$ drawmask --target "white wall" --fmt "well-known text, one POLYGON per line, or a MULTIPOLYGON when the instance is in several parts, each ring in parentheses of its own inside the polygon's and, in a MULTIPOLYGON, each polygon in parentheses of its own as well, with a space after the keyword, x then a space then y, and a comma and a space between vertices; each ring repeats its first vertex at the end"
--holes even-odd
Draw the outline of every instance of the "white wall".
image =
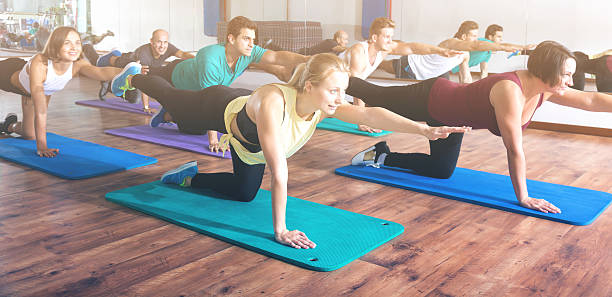
POLYGON ((182 50, 187 51, 197 50, 206 45, 216 43, 216 37, 204 36, 203 0, 131 0, 127 1, 113 0, 91 0, 92 33, 101 34, 109 30, 115 32, 115 37, 108 37, 95 47, 99 50, 108 50, 115 47, 122 51, 131 51, 143 44, 148 43, 152 32, 156 29, 160 28, 170 31, 170 42, 182 50))
POLYGON ((504 27, 505 41, 516 43, 537 43, 544 40, 556 40, 573 50, 580 50, 590 53, 600 52, 612 47, 610 40, 612 29, 612 21, 609 16, 612 9, 612 1, 606 0, 586 0, 580 1, 558 0, 514 0, 510 1, 472 0, 457 1, 451 0, 394 0, 392 4, 392 18, 400 25, 396 32, 396 38, 408 41, 419 41, 435 44, 454 34, 462 21, 467 20, 473 20, 479 23, 482 34, 488 25, 495 23, 504 27))
MULTIPOLYGON (((453 35, 462 21, 469 19, 478 22, 481 27, 481 35, 489 24, 496 23, 503 26, 506 41, 516 43, 535 43, 550 39, 559 41, 573 50, 581 50, 587 53, 595 53, 611 48, 612 20, 609 15, 612 10, 612 1, 608 0, 502 0, 392 0, 392 17, 397 25, 395 38, 407 41, 416 41, 436 44, 453 35)), ((92 30, 99 35, 109 29, 118 35, 102 42, 97 49, 109 49, 116 46, 123 51, 129 51, 148 41, 153 30, 160 27, 170 31, 170 41, 183 50, 197 50, 206 45, 216 43, 216 37, 206 37, 203 32, 203 0, 131 0, 127 1, 113 0, 91 0, 92 10, 92 30)), ((335 30, 342 29, 348 32, 352 41, 360 39, 362 6, 362 0, 227 0, 228 19, 241 14, 255 20, 285 20, 298 21, 307 20, 322 22, 323 38, 330 38, 335 30)), ((539 121, 612 128, 612 117, 608 114, 598 114, 563 108, 547 103, 533 118, 539 121)), ((526 67, 526 57, 520 56, 507 59, 507 53, 498 53, 491 59, 490 72, 502 72, 526 67)))

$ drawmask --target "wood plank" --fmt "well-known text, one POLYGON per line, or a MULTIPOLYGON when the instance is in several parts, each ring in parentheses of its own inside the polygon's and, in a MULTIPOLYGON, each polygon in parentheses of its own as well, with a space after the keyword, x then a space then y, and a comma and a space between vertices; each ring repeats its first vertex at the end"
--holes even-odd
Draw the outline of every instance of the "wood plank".
MULTIPOLYGON (((397 222, 406 227, 403 234, 341 269, 331 272, 312 272, 214 239, 108 202, 103 198, 106 192, 157 180, 163 172, 190 160, 197 160, 201 171, 231 171, 230 161, 103 134, 103 130, 147 123, 147 116, 79 106, 73 101, 96 98, 99 83, 84 79, 74 79, 65 90, 53 96, 49 108, 49 130, 64 135, 148 155, 160 159, 157 164, 85 180, 72 181, 60 179, 10 162, 0 161, 0 296, 97 295, 148 296, 252 295, 463 296, 513 296, 532 295, 555 296, 612 296, 609 280, 611 276, 612 214, 608 209, 590 226, 572 226, 339 176, 333 173, 334 169, 348 164, 353 155, 381 140, 386 140, 394 152, 428 152, 427 142, 423 137, 394 133, 377 139, 328 131, 316 131, 312 139, 289 160, 288 195, 397 222)), ((612 192, 611 138, 529 129, 524 132, 524 148, 528 163, 527 176, 532 179, 612 192)), ((462 167, 501 174, 508 173, 505 149, 500 138, 481 129, 465 135, 458 164, 462 167)), ((8 112, 20 112, 20 97, 3 92, 0 96, 0 117, 8 112)), ((270 173, 266 170, 261 188, 270 189, 270 173)))

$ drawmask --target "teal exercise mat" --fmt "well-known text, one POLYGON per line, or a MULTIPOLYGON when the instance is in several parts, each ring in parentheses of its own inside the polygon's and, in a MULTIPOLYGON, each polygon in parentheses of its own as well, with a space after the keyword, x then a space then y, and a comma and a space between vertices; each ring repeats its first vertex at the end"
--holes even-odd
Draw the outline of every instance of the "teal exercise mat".
POLYGON ((276 242, 274 238, 271 205, 271 192, 260 189, 255 199, 250 202, 239 202, 213 198, 210 193, 166 184, 157 181, 112 192, 105 194, 108 200, 162 219, 178 225, 262 254, 305 268, 318 271, 329 271, 337 269, 349 263, 402 233, 403 226, 396 223, 288 196, 286 219, 288 230, 297 229, 304 232, 317 246, 313 249, 295 249, 276 242))
POLYGON ((612 194, 598 191, 531 180, 526 180, 530 197, 545 199, 561 209, 562 213, 556 214, 545 213, 521 207, 516 199, 511 181, 509 176, 490 173, 462 168, 456 168, 450 179, 438 179, 417 175, 405 170, 388 167, 377 168, 369 166, 347 166, 336 169, 335 173, 340 175, 442 197, 521 214, 574 225, 589 225, 612 203, 612 194))
POLYGON ((49 148, 59 148, 59 154, 52 158, 39 157, 36 153, 36 140, 25 140, 21 138, 12 138, 0 139, 0 158, 4 159, 66 179, 83 179, 134 168, 156 163, 158 159, 85 141, 70 138, 47 132, 47 143, 49 148))
POLYGON ((319 129, 335 131, 348 133, 367 136, 374 137, 378 137, 386 135, 393 132, 388 131, 384 131, 377 133, 371 133, 363 131, 358 130, 358 125, 350 123, 345 122, 335 118, 326 118, 316 125, 319 129))

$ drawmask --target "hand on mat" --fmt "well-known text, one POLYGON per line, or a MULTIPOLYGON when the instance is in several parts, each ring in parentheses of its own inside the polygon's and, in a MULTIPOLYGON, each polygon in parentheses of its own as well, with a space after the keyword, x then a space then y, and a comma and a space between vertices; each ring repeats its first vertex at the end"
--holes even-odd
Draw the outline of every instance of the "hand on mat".
POLYGON ((383 131, 379 129, 375 129, 365 125, 359 125, 358 130, 363 131, 365 131, 371 133, 379 133, 383 131))
POLYGON ((298 249, 304 249, 315 248, 316 244, 307 238, 307 236, 302 232, 298 230, 293 230, 291 231, 287 230, 275 234, 275 238, 278 242, 292 247, 298 249))
POLYGON ((219 142, 210 142, 209 146, 209 150, 212 152, 219 153, 220 151, 220 146, 219 142))
POLYGON ((549 202, 543 199, 538 199, 529 197, 523 201, 520 201, 520 205, 524 207, 532 209, 546 213, 561 213, 561 210, 549 202))
POLYGON ((46 148, 42 149, 37 149, 37 155, 41 157, 54 157, 59 153, 59 149, 53 148, 46 148))
POLYGON ((463 133, 471 131, 471 127, 462 126, 464 127, 454 127, 442 126, 440 127, 428 127, 423 135, 429 139, 430 140, 436 140, 442 138, 442 139, 446 138, 452 133, 463 133))

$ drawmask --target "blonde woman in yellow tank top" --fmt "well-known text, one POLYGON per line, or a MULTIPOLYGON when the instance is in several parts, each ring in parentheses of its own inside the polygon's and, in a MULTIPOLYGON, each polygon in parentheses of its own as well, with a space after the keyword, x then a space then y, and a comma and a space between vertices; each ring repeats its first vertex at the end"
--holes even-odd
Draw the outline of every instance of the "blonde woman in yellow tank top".
MULTIPOLYGON (((0 89, 20 95, 22 99, 23 120, 18 123, 16 114, 10 113, 0 125, 0 133, 10 134, 15 133, 26 139, 35 139, 37 146, 37 154, 42 157, 54 157, 59 153, 59 149, 47 147, 46 134, 47 110, 51 94, 64 88, 70 79, 80 74, 99 81, 107 81, 120 76, 122 69, 111 67, 95 67, 83 58, 80 36, 76 29, 69 27, 58 27, 52 32, 42 53, 33 56, 29 62, 18 58, 10 58, 0 62, 0 89)), ((139 65, 127 65, 126 68, 135 67, 139 69, 139 65)))
POLYGON ((272 176, 271 184, 273 216, 273 231, 278 242, 296 248, 315 248, 315 244, 301 230, 288 230, 285 219, 288 173, 287 158, 299 149, 312 135, 317 123, 326 117, 332 116, 344 121, 400 132, 421 134, 430 139, 446 138, 451 133, 468 131, 467 127, 434 127, 414 122, 382 108, 361 107, 348 104, 343 100, 349 79, 349 71, 345 63, 333 54, 314 55, 306 64, 299 65, 288 85, 266 85, 254 91, 235 89, 224 86, 213 86, 199 91, 177 90, 162 78, 154 76, 138 75, 127 78, 132 86, 157 99, 172 116, 182 132, 202 135, 208 130, 216 130, 225 133, 221 141, 225 149, 230 148, 234 173, 198 173, 197 162, 190 162, 166 173, 161 178, 162 182, 212 190, 220 194, 220 198, 246 202, 253 200, 262 182, 265 165, 269 165, 272 176))

